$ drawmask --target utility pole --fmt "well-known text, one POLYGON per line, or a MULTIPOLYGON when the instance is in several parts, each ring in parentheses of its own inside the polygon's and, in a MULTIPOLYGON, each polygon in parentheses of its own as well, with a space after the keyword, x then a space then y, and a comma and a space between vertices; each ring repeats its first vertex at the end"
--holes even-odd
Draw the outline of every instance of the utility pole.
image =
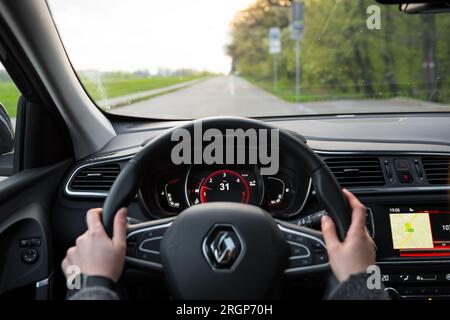
POLYGON ((292 14, 291 33, 291 37, 295 42, 295 48, 296 52, 295 54, 296 64, 295 97, 295 102, 300 102, 300 52, 301 46, 300 42, 303 36, 304 24, 304 3, 299 1, 300 0, 296 0, 292 2, 292 14))
POLYGON ((300 40, 296 40, 296 81, 295 88, 296 102, 300 102, 300 40))
POLYGON ((273 76, 274 78, 273 89, 276 94, 278 91, 278 62, 277 55, 274 54, 273 57, 273 76))

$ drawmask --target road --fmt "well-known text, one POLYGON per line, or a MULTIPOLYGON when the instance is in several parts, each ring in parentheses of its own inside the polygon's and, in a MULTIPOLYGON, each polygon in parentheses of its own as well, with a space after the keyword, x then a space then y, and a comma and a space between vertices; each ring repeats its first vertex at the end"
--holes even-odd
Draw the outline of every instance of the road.
POLYGON ((389 100, 343 100, 303 103, 292 103, 284 101, 260 88, 237 76, 220 76, 201 81, 185 88, 132 104, 110 110, 112 113, 132 116, 167 119, 189 119, 212 116, 231 116, 254 117, 315 114, 344 113, 353 113, 435 111, 449 111, 449 106, 398 98, 389 100))

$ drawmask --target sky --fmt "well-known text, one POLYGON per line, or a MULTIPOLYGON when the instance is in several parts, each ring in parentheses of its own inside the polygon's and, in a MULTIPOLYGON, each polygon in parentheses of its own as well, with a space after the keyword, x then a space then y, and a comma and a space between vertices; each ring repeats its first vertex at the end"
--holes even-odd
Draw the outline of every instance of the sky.
POLYGON ((88 0, 47 0, 62 39, 72 63, 77 70, 93 70, 108 71, 121 70, 125 71, 148 70, 154 73, 160 68, 178 69, 185 68, 225 73, 229 72, 232 60, 226 55, 225 47, 229 40, 230 23, 237 12, 247 7, 253 0, 88 0))

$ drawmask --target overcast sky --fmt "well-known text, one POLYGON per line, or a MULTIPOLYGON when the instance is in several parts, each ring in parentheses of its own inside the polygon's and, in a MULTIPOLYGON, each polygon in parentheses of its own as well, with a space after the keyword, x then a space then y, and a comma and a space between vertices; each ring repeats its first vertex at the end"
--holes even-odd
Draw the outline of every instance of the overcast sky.
POLYGON ((90 0, 47 0, 66 48, 74 65, 77 70, 95 69, 104 71, 113 70, 123 70, 132 71, 140 69, 147 69, 153 72, 160 68, 168 68, 172 69, 187 68, 227 73, 230 69, 230 58, 225 55, 225 47, 228 42, 230 24, 236 12, 247 7, 253 0, 90 0))

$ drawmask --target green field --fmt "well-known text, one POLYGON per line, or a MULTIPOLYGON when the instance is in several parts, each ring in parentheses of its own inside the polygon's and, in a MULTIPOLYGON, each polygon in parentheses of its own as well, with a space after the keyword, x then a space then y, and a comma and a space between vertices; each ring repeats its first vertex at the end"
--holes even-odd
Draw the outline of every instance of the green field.
POLYGON ((107 97, 111 98, 144 91, 161 88, 180 83, 200 79, 206 75, 190 75, 192 76, 174 77, 176 76, 164 77, 138 78, 107 78, 100 81, 96 82, 91 79, 85 79, 82 81, 91 96, 94 100, 99 100, 107 97))
POLYGON ((20 94, 20 93, 12 81, 0 81, 0 102, 6 109, 10 117, 14 117, 16 115, 17 105, 20 94))
MULTIPOLYGON (((161 77, 141 78, 131 77, 127 78, 121 77, 109 77, 97 82, 84 78, 82 81, 86 89, 94 100, 99 100, 107 97, 111 98, 138 92, 161 88, 172 85, 202 78, 206 76, 205 74, 200 74, 198 75, 194 75, 179 77, 172 76, 168 77, 161 77)), ((13 83, 12 81, 0 81, 0 101, 5 107, 10 117, 15 117, 17 109, 17 104, 20 93, 13 83)))

